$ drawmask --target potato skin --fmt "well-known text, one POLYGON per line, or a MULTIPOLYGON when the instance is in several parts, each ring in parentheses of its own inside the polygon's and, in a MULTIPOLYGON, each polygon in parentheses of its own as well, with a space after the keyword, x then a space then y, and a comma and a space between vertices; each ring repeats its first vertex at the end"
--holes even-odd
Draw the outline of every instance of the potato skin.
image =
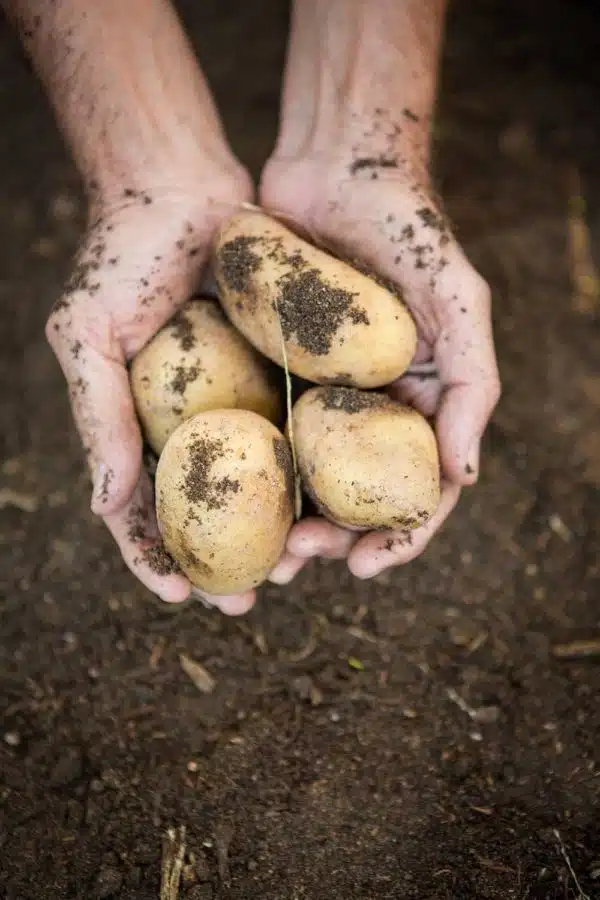
POLYGON ((281 432, 271 423, 254 412, 230 409, 209 411, 195 415, 177 428, 167 442, 158 462, 155 481, 157 518, 165 546, 192 583, 201 590, 217 595, 240 593, 258 586, 264 581, 280 557, 293 519, 294 486, 291 450, 281 432))
POLYGON ((237 213, 221 228, 215 245, 214 268, 222 305, 231 321, 261 353, 281 366, 284 362, 277 308, 280 315, 290 372, 317 384, 341 384, 370 388, 386 385, 402 375, 410 364, 416 349, 417 339, 414 321, 399 297, 370 277, 298 237, 287 228, 263 213, 250 210, 237 213))
POLYGON ((215 301, 207 298, 195 297, 188 302, 154 337, 138 354, 133 361, 130 374, 131 387, 138 416, 149 444, 156 454, 160 454, 168 438, 179 425, 196 413, 213 409, 244 408, 258 413, 276 424, 281 422, 282 402, 273 378, 273 366, 256 351, 233 327, 215 301))
POLYGON ((424 524, 436 510, 440 497, 439 460, 436 439, 432 428, 419 413, 394 401, 385 394, 366 392, 350 388, 329 386, 309 389, 296 403, 293 410, 294 436, 298 465, 304 489, 325 516, 340 525, 357 530, 411 530, 424 524))

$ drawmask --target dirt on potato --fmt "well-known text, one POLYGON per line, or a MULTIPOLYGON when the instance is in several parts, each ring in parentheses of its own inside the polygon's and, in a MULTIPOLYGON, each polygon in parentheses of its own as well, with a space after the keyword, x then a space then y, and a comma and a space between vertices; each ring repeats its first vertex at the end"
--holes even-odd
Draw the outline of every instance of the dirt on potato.
MULTIPOLYGON (((133 581, 102 524, 89 513, 89 487, 60 371, 44 340, 44 321, 63 283, 86 216, 79 185, 42 93, 5 24, 0 34, 1 197, 0 410, 0 899, 5 900, 158 900, 162 871, 181 845, 182 871, 177 900, 565 900, 600 897, 600 352, 600 306, 589 266, 600 266, 600 73, 597 50, 600 18, 593 2, 458 0, 452 7, 435 128, 435 179, 467 255, 491 283, 504 394, 486 438, 480 477, 421 560, 369 582, 357 582, 338 561, 312 565, 288 589, 266 588, 254 613, 230 620, 195 603, 176 609, 161 604, 133 581), (580 234, 588 234, 591 257, 581 252, 580 234)), ((256 175, 275 138, 287 8, 274 0, 185 3, 178 4, 222 109, 234 146, 256 175)), ((355 179, 393 177, 384 160, 359 160, 355 179)), ((398 250, 427 260, 422 244, 407 240, 398 250)), ((413 128, 414 111, 397 111, 397 127, 413 128)))

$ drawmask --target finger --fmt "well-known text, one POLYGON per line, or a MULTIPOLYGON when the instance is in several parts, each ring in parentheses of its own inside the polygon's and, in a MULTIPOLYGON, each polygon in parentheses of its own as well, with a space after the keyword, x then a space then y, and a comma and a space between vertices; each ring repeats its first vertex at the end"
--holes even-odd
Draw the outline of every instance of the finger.
POLYGON ((349 531, 338 526, 321 517, 309 517, 293 526, 288 537, 287 544, 288 551, 296 557, 307 559, 317 556, 330 559, 345 559, 351 548, 357 541, 359 533, 349 531))
POLYGON ((408 563, 422 553, 429 542, 442 525, 459 500, 460 487, 454 484, 445 483, 442 488, 441 500, 437 510, 430 520, 423 526, 411 532, 372 532, 360 539, 348 556, 348 566, 353 575, 361 579, 369 579, 392 567, 408 563))
POLYGON ((128 567, 149 590, 168 603, 178 603, 184 601, 190 594, 190 583, 167 552, 160 537, 153 506, 153 493, 148 474, 143 471, 129 501, 119 511, 103 516, 104 520, 117 544, 128 567))
POLYGON ((275 567, 268 576, 268 580, 272 583, 281 586, 289 584, 307 563, 309 559, 295 556, 285 551, 275 567))
POLYGON ((486 284, 474 270, 466 264, 461 268, 460 285, 456 280, 456 270, 451 271, 441 286, 445 300, 441 331, 435 345, 434 352, 443 388, 438 409, 436 426, 443 470, 446 476, 457 484, 468 485, 477 480, 479 469, 480 442, 490 417, 500 398, 500 382, 492 332, 490 292, 486 284))
POLYGON ((128 375, 117 349, 115 358, 106 355, 91 344, 87 328, 80 327, 74 313, 71 328, 62 322, 62 330, 56 331, 54 327, 58 322, 51 317, 48 327, 48 336, 67 381, 74 419, 87 455, 93 480, 92 509, 96 514, 107 516, 124 509, 135 489, 141 472, 142 441, 130 391, 128 375))

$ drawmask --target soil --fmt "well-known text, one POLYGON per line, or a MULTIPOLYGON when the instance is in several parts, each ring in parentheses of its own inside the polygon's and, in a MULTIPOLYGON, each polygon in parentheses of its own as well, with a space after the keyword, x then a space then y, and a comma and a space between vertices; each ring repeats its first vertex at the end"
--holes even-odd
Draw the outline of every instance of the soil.
MULTIPOLYGON (((0 337, 2 471, 0 493, 0 897, 6 900, 77 898, 158 899, 163 849, 186 840, 180 897, 186 900, 394 898, 426 900, 560 900, 600 896, 600 668, 598 655, 600 570, 600 310, 595 294, 575 289, 569 251, 569 186, 579 172, 596 263, 600 265, 600 69, 597 64, 600 20, 592 2, 532 0, 457 0, 451 16, 436 133, 437 184, 468 255, 491 283, 504 395, 487 436, 481 476, 424 557, 400 570, 364 584, 352 579, 340 562, 315 564, 288 589, 264 589, 255 612, 236 621, 194 603, 176 610, 157 602, 132 580, 103 527, 89 513, 89 486, 57 363, 45 342, 43 325, 64 281, 84 219, 79 183, 59 139, 47 104, 6 25, 0 33, 0 109, 2 125, 0 337)), ((180 7, 217 93, 234 146, 256 173, 274 140, 286 24, 286 8, 275 0, 186 2, 180 7)))
POLYGON ((337 410, 342 411, 349 415, 357 414, 368 410, 390 408, 395 408, 393 402, 386 394, 377 392, 369 392, 351 388, 336 386, 329 386, 319 391, 317 396, 324 410, 337 410))
POLYGON ((230 290, 242 293, 250 290, 252 276, 261 268, 261 258, 252 248, 259 242, 259 238, 254 236, 239 236, 224 244, 220 249, 218 255, 218 263, 223 281, 230 290))

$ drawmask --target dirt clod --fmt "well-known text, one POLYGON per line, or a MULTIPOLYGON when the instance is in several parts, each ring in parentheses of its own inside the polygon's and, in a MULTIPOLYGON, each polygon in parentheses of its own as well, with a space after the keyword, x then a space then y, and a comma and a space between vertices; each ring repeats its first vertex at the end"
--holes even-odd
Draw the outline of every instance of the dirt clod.
POLYGON ((261 268, 261 257, 252 250, 260 238, 254 236, 240 236, 227 242, 219 249, 218 258, 221 274, 227 286, 233 291, 244 293, 250 291, 250 277, 261 268))
POLYGON ((329 284, 316 269, 309 269, 298 274, 291 273, 280 280, 278 306, 283 334, 286 341, 294 339, 300 347, 316 356, 326 355, 330 350, 334 339, 339 329, 347 319, 354 324, 370 325, 367 314, 356 302, 356 294, 329 284))
POLYGON ((350 387, 328 385, 318 392, 318 398, 325 410, 339 410, 351 415, 371 409, 383 409, 393 407, 394 403, 387 395, 375 392, 370 392, 350 387))
POLYGON ((191 507, 199 504, 210 510, 221 509, 227 505, 229 494, 238 493, 241 488, 239 481, 228 477, 214 478, 211 473, 213 465, 217 459, 224 455, 227 451, 223 441, 219 439, 209 439, 197 435, 190 444, 187 470, 183 477, 185 495, 191 507))

